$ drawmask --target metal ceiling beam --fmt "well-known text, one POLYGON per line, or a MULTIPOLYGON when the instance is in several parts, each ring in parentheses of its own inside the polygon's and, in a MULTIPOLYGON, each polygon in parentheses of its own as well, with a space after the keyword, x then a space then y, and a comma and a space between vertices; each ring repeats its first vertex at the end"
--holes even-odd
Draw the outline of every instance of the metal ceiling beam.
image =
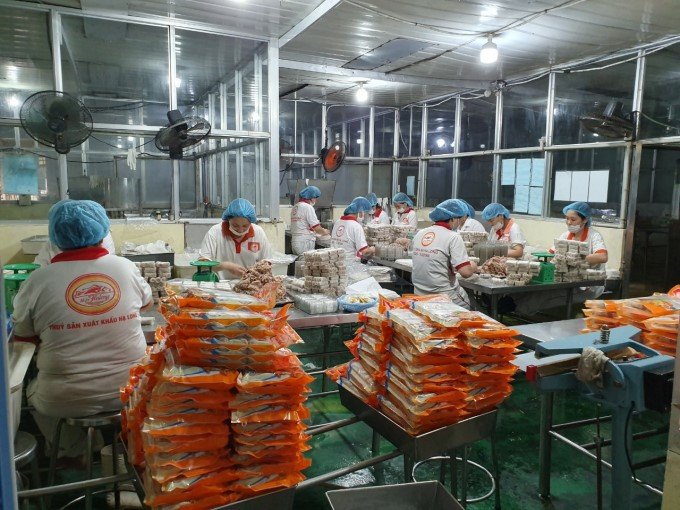
POLYGON ((280 49, 312 25, 343 1, 341 0, 324 0, 322 3, 306 16, 292 28, 280 37, 278 41, 279 50, 280 49))
POLYGON ((358 70, 290 60, 279 59, 279 67, 282 69, 289 69, 329 75, 351 77, 369 80, 377 80, 389 82, 457 88, 484 89, 489 85, 490 81, 457 79, 457 80, 398 74, 391 74, 372 71, 358 70))

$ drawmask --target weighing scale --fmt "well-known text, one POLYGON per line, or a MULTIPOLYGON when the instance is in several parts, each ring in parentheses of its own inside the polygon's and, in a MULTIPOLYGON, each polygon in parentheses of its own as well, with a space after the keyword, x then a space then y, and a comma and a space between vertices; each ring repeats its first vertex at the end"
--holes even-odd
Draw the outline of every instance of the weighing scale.
POLYGON ((207 260, 197 260, 195 261, 191 261, 190 264, 191 265, 197 268, 197 269, 192 278, 193 281, 204 282, 219 282, 219 276, 211 270, 212 268, 219 265, 219 262, 215 261, 207 260))
POLYGON ((541 265, 539 275, 532 278, 532 283, 554 283, 555 267, 550 261, 554 256, 554 254, 547 252, 533 252, 532 255, 538 259, 541 265))
MULTIPOLYGON (((632 432, 629 422, 633 411, 641 412, 649 409, 660 410, 664 409, 670 396, 666 389, 673 376, 674 359, 661 354, 637 341, 640 330, 630 325, 606 331, 574 336, 537 344, 535 354, 538 358, 568 354, 580 355, 586 347, 591 346, 605 353, 631 348, 637 353, 621 360, 609 360, 604 366, 601 380, 596 383, 585 383, 578 380, 573 370, 553 375, 538 376, 535 366, 527 366, 527 379, 532 380, 545 396, 560 390, 575 390, 587 398, 610 409, 612 414, 611 464, 612 474, 611 508, 617 510, 631 509, 631 493, 633 474, 628 459, 632 438, 632 432)), ((541 442, 555 436, 554 432, 542 430, 541 442)), ((548 466, 541 466, 548 470, 544 475, 549 476, 549 453, 547 455, 548 466)))

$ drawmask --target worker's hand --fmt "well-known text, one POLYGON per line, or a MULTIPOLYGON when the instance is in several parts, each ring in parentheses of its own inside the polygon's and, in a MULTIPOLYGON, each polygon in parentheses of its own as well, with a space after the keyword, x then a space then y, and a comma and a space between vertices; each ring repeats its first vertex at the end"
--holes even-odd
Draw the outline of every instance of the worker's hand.
POLYGON ((321 235, 326 236, 330 235, 330 230, 324 228, 323 230, 323 234, 321 235))
POLYGON ((410 239, 403 237, 405 238, 397 238, 395 241, 395 243, 400 245, 404 247, 404 249, 408 249, 410 245, 410 239))
POLYGON ((375 253, 375 247, 373 246, 369 246, 369 247, 362 251, 361 254, 362 257, 365 258, 373 257, 375 253))
POLYGON ((244 267, 239 265, 232 262, 225 262, 227 261, 219 263, 218 270, 223 270, 228 272, 240 278, 244 275, 245 271, 244 267))

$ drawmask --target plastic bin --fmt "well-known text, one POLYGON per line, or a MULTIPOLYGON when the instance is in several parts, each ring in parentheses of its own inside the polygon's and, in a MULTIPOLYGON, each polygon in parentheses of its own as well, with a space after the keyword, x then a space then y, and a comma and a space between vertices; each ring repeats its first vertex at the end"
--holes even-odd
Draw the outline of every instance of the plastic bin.
POLYGON ((45 243, 49 242, 49 237, 46 235, 36 235, 28 238, 22 239, 21 243, 22 245, 22 252, 26 255, 37 255, 40 251, 45 243))
POLYGON ((325 494, 333 510, 374 510, 378 508, 387 508, 391 510, 462 510, 462 507, 440 482, 434 481, 370 487, 329 491, 325 494))

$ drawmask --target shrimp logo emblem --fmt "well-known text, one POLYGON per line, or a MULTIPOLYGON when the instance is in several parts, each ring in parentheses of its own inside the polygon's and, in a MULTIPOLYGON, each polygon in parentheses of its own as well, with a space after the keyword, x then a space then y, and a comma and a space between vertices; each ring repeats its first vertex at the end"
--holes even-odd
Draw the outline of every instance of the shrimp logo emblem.
POLYGON ((336 233, 336 237, 342 237, 345 231, 345 227, 343 226, 339 226, 336 233))
POLYGON ((104 274, 87 274, 78 277, 69 284, 65 294, 66 302, 70 308, 79 313, 87 315, 97 315, 105 313, 113 309, 119 303, 121 296, 120 288, 116 281, 104 274))
POLYGON ((434 232, 429 232, 422 237, 421 244, 422 246, 426 247, 432 244, 435 239, 436 236, 434 232))

